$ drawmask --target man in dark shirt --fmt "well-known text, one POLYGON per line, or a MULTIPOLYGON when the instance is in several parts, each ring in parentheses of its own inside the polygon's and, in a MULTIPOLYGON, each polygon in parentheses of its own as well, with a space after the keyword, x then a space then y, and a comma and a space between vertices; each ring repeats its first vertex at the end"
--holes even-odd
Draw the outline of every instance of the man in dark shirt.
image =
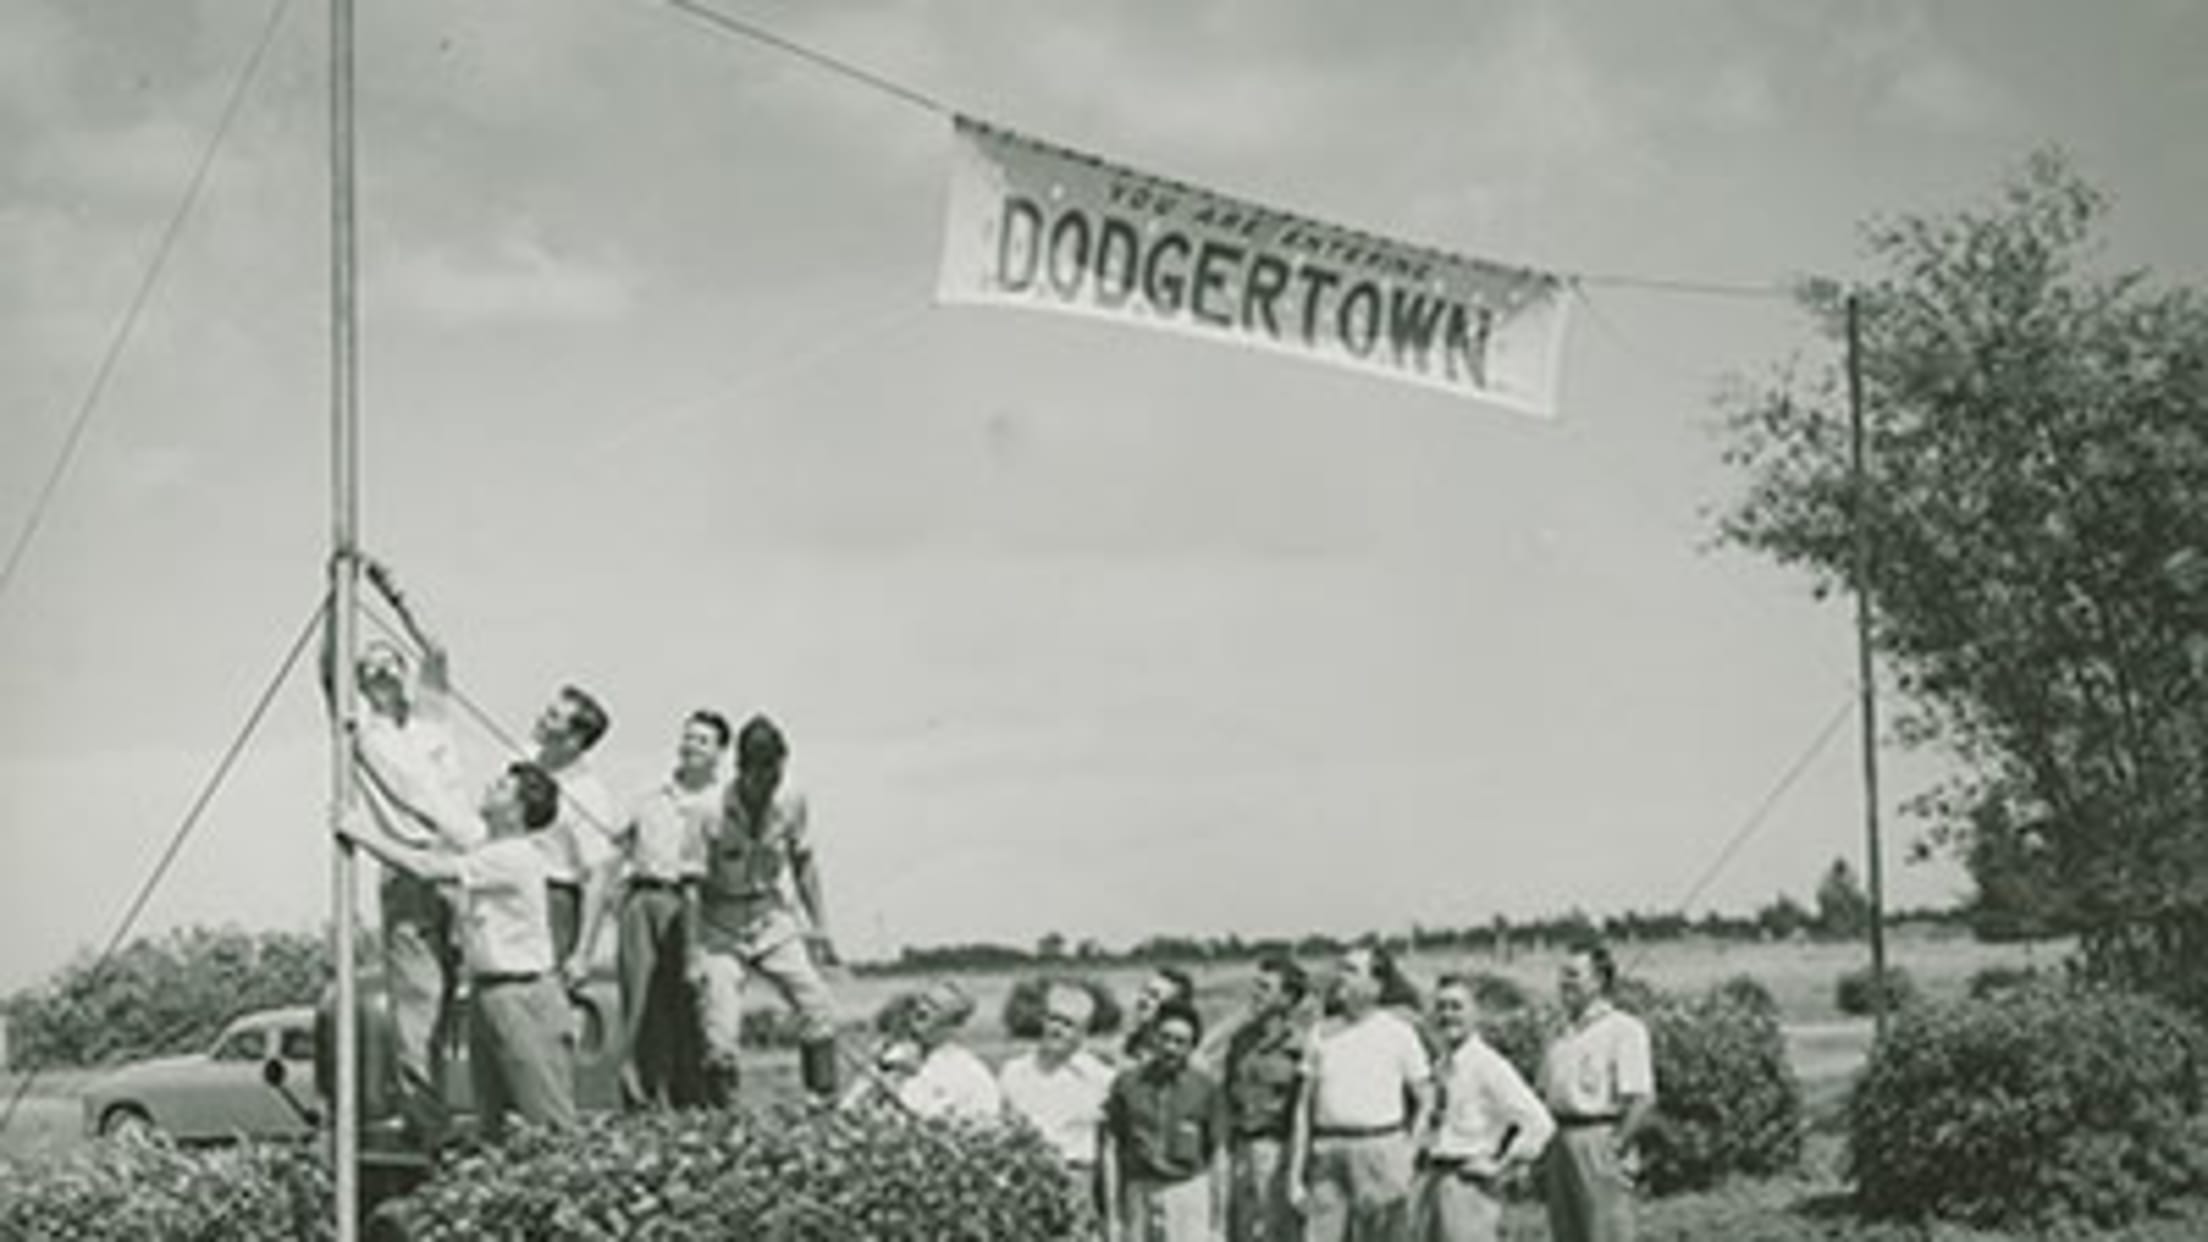
POLYGON ((1191 1007, 1169 1003, 1152 1018, 1145 1062, 1118 1075, 1106 1099, 1101 1160, 1106 1236, 1112 1242, 1208 1242, 1220 1235, 1225 1197, 1225 1096, 1214 1081, 1188 1062, 1201 1034, 1201 1020, 1191 1007))
POLYGON ((1286 1150, 1301 1089, 1309 1032, 1299 1012, 1309 984, 1303 970, 1289 957, 1275 953, 1260 960, 1254 981, 1248 1017, 1235 1029, 1226 1046, 1222 1072, 1227 1095, 1229 1160, 1228 1237, 1232 1242, 1294 1242, 1301 1237, 1301 1218, 1291 1205, 1286 1180, 1286 1150))

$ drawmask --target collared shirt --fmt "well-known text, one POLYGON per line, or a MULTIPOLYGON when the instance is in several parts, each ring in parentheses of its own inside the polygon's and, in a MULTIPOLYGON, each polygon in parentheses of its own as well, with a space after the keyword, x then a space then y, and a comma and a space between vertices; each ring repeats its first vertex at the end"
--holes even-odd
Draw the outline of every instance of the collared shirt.
POLYGON ((1200 1070, 1188 1065, 1170 1077, 1161 1077, 1147 1064, 1124 1071, 1113 1081, 1105 1103, 1105 1133, 1114 1144, 1124 1178, 1178 1182, 1206 1171, 1226 1133, 1225 1095, 1211 1078, 1200 1070))
POLYGON ((1603 1116, 1622 1112, 1625 1096, 1654 1097, 1655 1085, 1649 1031, 1642 1021, 1599 998, 1592 1003, 1580 1021, 1548 1047, 1541 1072, 1543 1100, 1554 1113, 1564 1116, 1603 1116))
POLYGON ((807 832, 807 805, 802 795, 780 790, 760 816, 752 817, 731 799, 707 828, 704 839, 704 863, 700 890, 702 934, 708 942, 728 947, 765 947, 765 942, 798 932, 785 884, 797 860, 808 855, 811 847, 807 832))
POLYGON ((1436 1075, 1440 1099, 1435 1113, 1429 1148, 1436 1156, 1461 1161, 1475 1174, 1497 1173, 1505 1136, 1516 1130, 1509 1149, 1528 1154, 1540 1151, 1554 1135, 1554 1120, 1508 1060, 1473 1032, 1443 1056, 1436 1075))
POLYGON ((998 1083, 1007 1108, 1032 1123, 1069 1164, 1092 1165, 1097 1157, 1097 1133, 1113 1078, 1112 1070, 1089 1051, 1079 1049, 1056 1067, 1046 1067, 1038 1053, 1027 1053, 1003 1065, 998 1083))
POLYGON ((467 968, 474 974, 532 974, 549 970, 553 964, 544 855, 536 840, 539 833, 491 840, 460 855, 458 866, 462 894, 460 936, 467 968))
POLYGON ((549 880, 570 884, 582 884, 588 875, 614 857, 613 835, 621 821, 613 795, 584 759, 578 759, 553 775, 560 791, 559 811, 554 823, 535 835, 547 857, 549 880))
POLYGON ((358 735, 361 753, 378 778, 400 800, 436 822, 451 845, 466 850, 488 839, 478 814, 467 798, 456 738, 447 719, 438 714, 426 713, 417 706, 401 724, 373 710, 360 714, 358 735))
POLYGON ((930 1050, 914 1073, 898 1086, 898 1098, 914 1115, 922 1117, 953 1117, 978 1120, 996 1119, 1002 1111, 1002 1099, 996 1081, 986 1066, 972 1051, 954 1043, 944 1043, 930 1050))
POLYGON ((1351 1024, 1320 1033, 1314 1044, 1311 1069, 1314 1079, 1313 1124, 1319 1128, 1367 1130, 1407 1124, 1406 1090, 1431 1079, 1431 1062, 1417 1033, 1409 1023, 1389 1010, 1376 1008, 1351 1024))
POLYGON ((1251 1020, 1235 1030, 1227 1043, 1223 1066, 1231 1135, 1237 1138, 1287 1138, 1301 1089, 1310 1034, 1290 1013, 1278 1013, 1251 1020))
POLYGON ((704 874, 704 837, 720 812, 719 783, 711 782, 699 789, 687 788, 671 777, 639 799, 633 813, 615 840, 625 856, 629 878, 674 882, 704 874))

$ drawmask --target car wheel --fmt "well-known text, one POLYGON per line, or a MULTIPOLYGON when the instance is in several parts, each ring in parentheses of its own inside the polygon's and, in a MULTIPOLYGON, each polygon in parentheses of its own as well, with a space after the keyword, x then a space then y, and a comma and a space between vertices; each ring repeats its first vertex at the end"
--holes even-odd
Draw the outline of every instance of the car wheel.
POLYGON ((118 1137, 141 1138, 149 1137, 156 1131, 151 1118, 141 1107, 131 1104, 118 1104, 109 1107, 101 1116, 99 1130, 100 1136, 113 1138, 118 1137))

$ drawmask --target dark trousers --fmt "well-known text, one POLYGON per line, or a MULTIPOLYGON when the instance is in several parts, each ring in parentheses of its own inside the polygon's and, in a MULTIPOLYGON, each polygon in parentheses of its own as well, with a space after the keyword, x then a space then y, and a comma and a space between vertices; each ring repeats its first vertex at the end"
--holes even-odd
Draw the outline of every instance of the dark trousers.
POLYGON ((619 928, 619 960, 625 1057, 634 1077, 629 1086, 640 1098, 628 1100, 630 1104, 687 1107, 703 1102, 701 1037, 690 987, 685 975, 687 945, 683 917, 684 901, 678 888, 633 886, 623 898, 619 928))

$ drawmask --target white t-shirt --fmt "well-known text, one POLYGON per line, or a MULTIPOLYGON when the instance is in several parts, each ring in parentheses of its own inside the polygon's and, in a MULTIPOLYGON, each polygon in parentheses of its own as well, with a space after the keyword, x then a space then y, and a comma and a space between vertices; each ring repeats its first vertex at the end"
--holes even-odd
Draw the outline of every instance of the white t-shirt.
POLYGON ((459 933, 468 970, 477 974, 520 974, 547 971, 553 966, 544 855, 533 836, 512 836, 489 841, 459 856, 459 876, 463 894, 459 933))
POLYGON ((1320 1033, 1314 1044, 1314 1125, 1319 1128, 1375 1129, 1407 1122, 1406 1088, 1430 1080, 1431 1062, 1415 1030, 1405 1020, 1384 1009, 1373 1009, 1353 1024, 1320 1033))
POLYGON ((554 822, 537 835, 547 858, 550 880, 581 885, 587 876, 615 856, 614 834, 622 826, 622 818, 610 790, 583 759, 579 759, 553 775, 561 791, 559 811, 554 822))
POLYGON ((1622 1111, 1624 1096, 1654 1097, 1655 1083, 1649 1033, 1642 1021, 1597 999, 1578 1024, 1552 1044, 1545 1055, 1541 1074, 1543 1099, 1552 1111, 1566 1117, 1608 1116, 1622 1111))
POLYGON ((1044 1067, 1038 1053, 1027 1053, 1004 1064, 998 1082, 1007 1108, 1032 1123, 1068 1163, 1087 1165, 1097 1161, 1097 1137, 1114 1072, 1087 1050, 1076 1050, 1065 1062, 1052 1069, 1044 1067))
POLYGON ((960 1045, 945 1043, 930 1051, 913 1075, 898 1088, 898 1097, 911 1112, 920 1117, 959 1117, 973 1119, 991 1119, 1000 1116, 1003 1101, 995 1079, 978 1056, 960 1045))
POLYGON ((450 843, 465 850, 487 839, 479 816, 467 798, 457 742, 448 720, 441 715, 425 713, 417 707, 401 725, 372 710, 360 715, 359 735, 361 752, 375 774, 401 800, 442 824, 450 843))

